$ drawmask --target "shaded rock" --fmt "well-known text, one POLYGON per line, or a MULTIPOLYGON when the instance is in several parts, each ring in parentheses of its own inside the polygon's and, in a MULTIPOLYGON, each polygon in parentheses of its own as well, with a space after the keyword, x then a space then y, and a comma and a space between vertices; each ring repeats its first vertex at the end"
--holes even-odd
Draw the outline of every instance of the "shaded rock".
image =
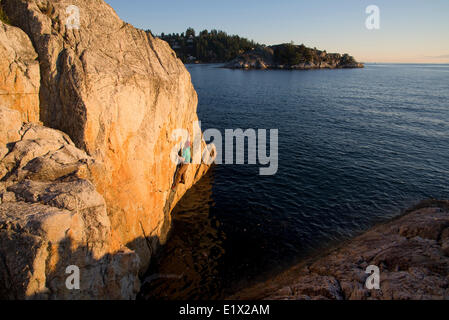
MULTIPOLYGON (((138 272, 139 262, 138 257, 127 249, 112 254, 108 252, 107 236, 110 231, 104 203, 100 206, 94 207, 85 206, 79 210, 71 210, 30 202, 8 202, 0 205, 0 275, 0 297, 8 299, 133 299, 139 289, 138 272), (80 268, 80 290, 69 290, 66 286, 66 267, 74 265, 80 268)), ((50 195, 44 191, 38 195, 44 197, 69 197, 74 195, 61 193, 50 195)), ((85 191, 95 195, 94 187, 84 184, 85 191)), ((100 195, 96 193, 97 199, 101 199, 100 195)), ((75 181, 84 183, 87 181, 75 181)))
POLYGON ((73 143, 67 135, 59 131, 51 129, 38 125, 28 123, 16 128, 21 138, 10 146, 10 149, 0 162, 0 179, 5 182, 18 181, 25 179, 30 179, 42 181, 52 181, 65 176, 76 174, 87 179, 91 176, 91 172, 98 164, 84 152, 76 148, 73 143))
POLYGON ((39 122, 39 87, 40 81, 39 64, 37 60, 37 55, 28 36, 21 29, 7 25, 0 21, 0 107, 3 107, 20 111, 21 121, 25 121, 39 122))
POLYGON ((289 299, 293 296, 296 297, 300 296, 304 300, 328 299, 341 300, 343 297, 341 292, 341 288, 339 282, 335 278, 331 277, 324 277, 318 276, 312 275, 314 276, 305 276, 300 283, 295 283, 293 286, 280 289, 275 295, 276 299, 289 299))
POLYGON ((399 218, 387 223, 379 225, 327 253, 296 266, 275 278, 239 293, 232 298, 244 299, 380 299, 384 300, 399 299, 449 299, 449 258, 447 250, 449 233, 449 201, 425 201, 399 218), (380 289, 366 289, 365 282, 369 275, 365 271, 370 264, 380 268, 380 289))

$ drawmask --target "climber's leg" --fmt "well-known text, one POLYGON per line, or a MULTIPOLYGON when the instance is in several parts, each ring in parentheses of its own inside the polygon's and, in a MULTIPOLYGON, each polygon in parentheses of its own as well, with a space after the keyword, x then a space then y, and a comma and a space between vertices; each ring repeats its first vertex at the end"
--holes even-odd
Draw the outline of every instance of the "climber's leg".
POLYGON ((185 183, 185 174, 188 168, 188 164, 183 164, 180 170, 180 178, 178 182, 179 184, 179 182, 183 184, 185 183))
POLYGON ((182 165, 179 169, 176 175, 172 189, 176 188, 182 178, 185 174, 188 168, 188 164, 182 164, 182 165))

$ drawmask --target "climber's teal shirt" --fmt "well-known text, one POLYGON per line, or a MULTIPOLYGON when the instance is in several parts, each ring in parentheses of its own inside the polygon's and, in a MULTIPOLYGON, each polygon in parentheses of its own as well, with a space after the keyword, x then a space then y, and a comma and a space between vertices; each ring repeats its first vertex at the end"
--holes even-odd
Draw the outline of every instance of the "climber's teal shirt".
POLYGON ((190 147, 183 149, 183 156, 182 156, 184 159, 184 163, 190 163, 191 161, 191 152, 190 147))

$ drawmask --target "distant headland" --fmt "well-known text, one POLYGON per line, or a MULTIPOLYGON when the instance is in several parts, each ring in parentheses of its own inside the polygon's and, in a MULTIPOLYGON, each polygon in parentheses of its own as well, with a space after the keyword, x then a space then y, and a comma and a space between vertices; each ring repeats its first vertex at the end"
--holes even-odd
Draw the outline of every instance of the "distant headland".
MULTIPOLYGON (((362 68, 365 66, 358 62, 350 54, 328 53, 326 51, 307 47, 303 44, 297 45, 290 43, 268 46, 260 44, 237 35, 228 35, 225 31, 210 30, 212 31, 204 30, 197 34, 193 28, 188 28, 185 33, 161 34, 156 36, 167 42, 176 53, 178 58, 185 63, 226 63, 225 68, 240 69, 276 69, 297 70, 320 69, 353 68, 362 68)), ((151 34, 151 29, 146 31, 151 34)))
POLYGON ((351 56, 347 54, 329 53, 316 49, 309 48, 302 45, 295 45, 291 43, 271 46, 262 46, 242 54, 225 65, 226 68, 241 69, 275 69, 298 70, 323 69, 352 68, 362 68, 365 66, 358 62, 351 56))

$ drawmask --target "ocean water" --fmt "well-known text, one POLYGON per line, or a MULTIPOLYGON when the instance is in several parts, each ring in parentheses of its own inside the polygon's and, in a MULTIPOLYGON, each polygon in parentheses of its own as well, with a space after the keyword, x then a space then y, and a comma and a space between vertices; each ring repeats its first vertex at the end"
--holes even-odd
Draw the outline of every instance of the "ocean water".
POLYGON ((148 275, 153 275, 143 287, 141 298, 152 299, 215 299, 222 298, 280 271, 328 246, 357 235, 375 224, 392 218, 411 205, 428 198, 449 198, 449 65, 419 65, 371 64, 364 69, 299 71, 248 71, 223 69, 216 65, 193 65, 188 67, 199 96, 198 112, 203 129, 279 129, 279 169, 275 176, 259 176, 259 165, 217 165, 183 199, 174 211, 172 233, 158 260, 150 268, 148 275))

